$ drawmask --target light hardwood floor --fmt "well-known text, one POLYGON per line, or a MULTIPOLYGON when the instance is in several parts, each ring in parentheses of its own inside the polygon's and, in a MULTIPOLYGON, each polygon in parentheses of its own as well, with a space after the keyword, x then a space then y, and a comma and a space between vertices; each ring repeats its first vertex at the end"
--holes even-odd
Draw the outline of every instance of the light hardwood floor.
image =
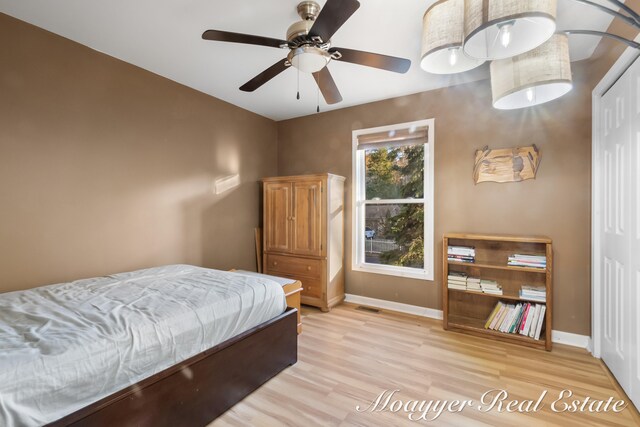
POLYGON ((215 421, 210 426, 409 426, 424 425, 447 426, 640 426, 637 412, 631 407, 619 413, 555 413, 549 407, 563 389, 571 389, 581 401, 587 396, 593 399, 624 398, 600 361, 592 357, 584 350, 558 345, 549 352, 443 331, 440 321, 386 312, 373 313, 348 305, 340 305, 327 314, 311 308, 303 308, 303 333, 299 337, 299 361, 266 384, 215 421), (394 397, 404 400, 473 400, 475 405, 457 413, 444 412, 436 421, 410 421, 405 412, 357 412, 356 406, 366 407, 387 388, 400 390, 394 397), (537 399, 544 390, 549 390, 542 409, 536 413, 481 412, 477 408, 481 395, 492 389, 507 389, 510 399, 537 399))

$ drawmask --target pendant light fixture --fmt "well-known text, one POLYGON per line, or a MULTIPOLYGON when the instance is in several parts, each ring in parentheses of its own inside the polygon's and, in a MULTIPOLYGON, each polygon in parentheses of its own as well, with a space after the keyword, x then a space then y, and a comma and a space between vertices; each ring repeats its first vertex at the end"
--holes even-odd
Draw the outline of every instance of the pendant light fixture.
POLYGON ((468 71, 481 65, 485 61, 471 58, 464 53, 462 48, 464 36, 464 0, 440 0, 430 6, 424 14, 423 22, 421 68, 432 74, 453 74, 468 71))
POLYGON ((544 103, 563 96, 572 89, 572 81, 568 39, 567 34, 559 33, 552 36, 549 40, 538 47, 528 52, 509 59, 498 60, 491 62, 491 82, 493 98, 493 106, 497 109, 518 109, 544 103))
POLYGON ((469 56, 477 59, 492 60, 508 58, 527 52, 539 46, 550 38, 556 30, 556 20, 557 0, 465 0, 464 24, 465 32, 464 52, 469 56))

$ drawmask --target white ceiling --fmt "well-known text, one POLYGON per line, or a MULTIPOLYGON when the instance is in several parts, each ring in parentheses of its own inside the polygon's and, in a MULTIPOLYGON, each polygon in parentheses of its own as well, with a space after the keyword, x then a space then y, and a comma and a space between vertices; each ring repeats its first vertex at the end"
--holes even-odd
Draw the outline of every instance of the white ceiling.
MULTIPOLYGON (((297 71, 289 69, 252 94, 239 91, 240 86, 286 55, 286 51, 272 48, 206 41, 200 38, 205 29, 215 29, 252 34, 284 39, 287 27, 299 18, 295 11, 298 0, 110 0, 0 0, 0 11, 107 54, 274 120, 281 120, 316 113, 317 86, 310 75, 300 74, 301 100, 296 100, 297 71)), ((458 83, 487 78, 486 68, 458 76, 437 77, 423 72, 419 66, 422 15, 435 0, 361 0, 361 7, 332 39, 333 46, 356 49, 409 58, 413 62, 411 70, 405 75, 334 61, 328 65, 345 101, 328 107, 321 98, 321 110, 326 111, 429 90, 458 83)), ((612 20, 611 16, 572 0, 558 0, 558 14, 559 28, 606 30, 612 20)), ((573 61, 589 58, 600 39, 588 36, 571 36, 571 57, 573 61)), ((321 7, 327 0, 319 0, 321 7)))

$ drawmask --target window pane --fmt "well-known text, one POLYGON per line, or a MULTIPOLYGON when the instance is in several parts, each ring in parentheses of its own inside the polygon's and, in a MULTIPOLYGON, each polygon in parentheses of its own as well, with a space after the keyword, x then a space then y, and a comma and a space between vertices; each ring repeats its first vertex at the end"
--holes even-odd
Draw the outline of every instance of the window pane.
POLYGON ((367 204, 365 208, 365 227, 364 250, 366 263, 379 264, 420 268, 424 268, 424 204, 367 204))
POLYGON ((425 145, 420 145, 414 145, 372 149, 365 150, 366 190, 366 200, 383 199, 424 198, 424 155, 425 145))

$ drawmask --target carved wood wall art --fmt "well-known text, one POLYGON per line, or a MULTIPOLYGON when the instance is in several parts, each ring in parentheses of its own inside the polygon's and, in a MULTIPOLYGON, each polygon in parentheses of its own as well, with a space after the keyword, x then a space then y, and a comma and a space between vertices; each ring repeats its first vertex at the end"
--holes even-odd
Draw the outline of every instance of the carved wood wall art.
POLYGON ((517 182, 529 179, 535 179, 540 162, 540 154, 538 148, 534 145, 526 147, 521 147, 502 149, 489 149, 487 145, 483 149, 476 151, 474 173, 474 180, 476 184, 483 182, 496 182, 500 183, 513 182, 517 182))

